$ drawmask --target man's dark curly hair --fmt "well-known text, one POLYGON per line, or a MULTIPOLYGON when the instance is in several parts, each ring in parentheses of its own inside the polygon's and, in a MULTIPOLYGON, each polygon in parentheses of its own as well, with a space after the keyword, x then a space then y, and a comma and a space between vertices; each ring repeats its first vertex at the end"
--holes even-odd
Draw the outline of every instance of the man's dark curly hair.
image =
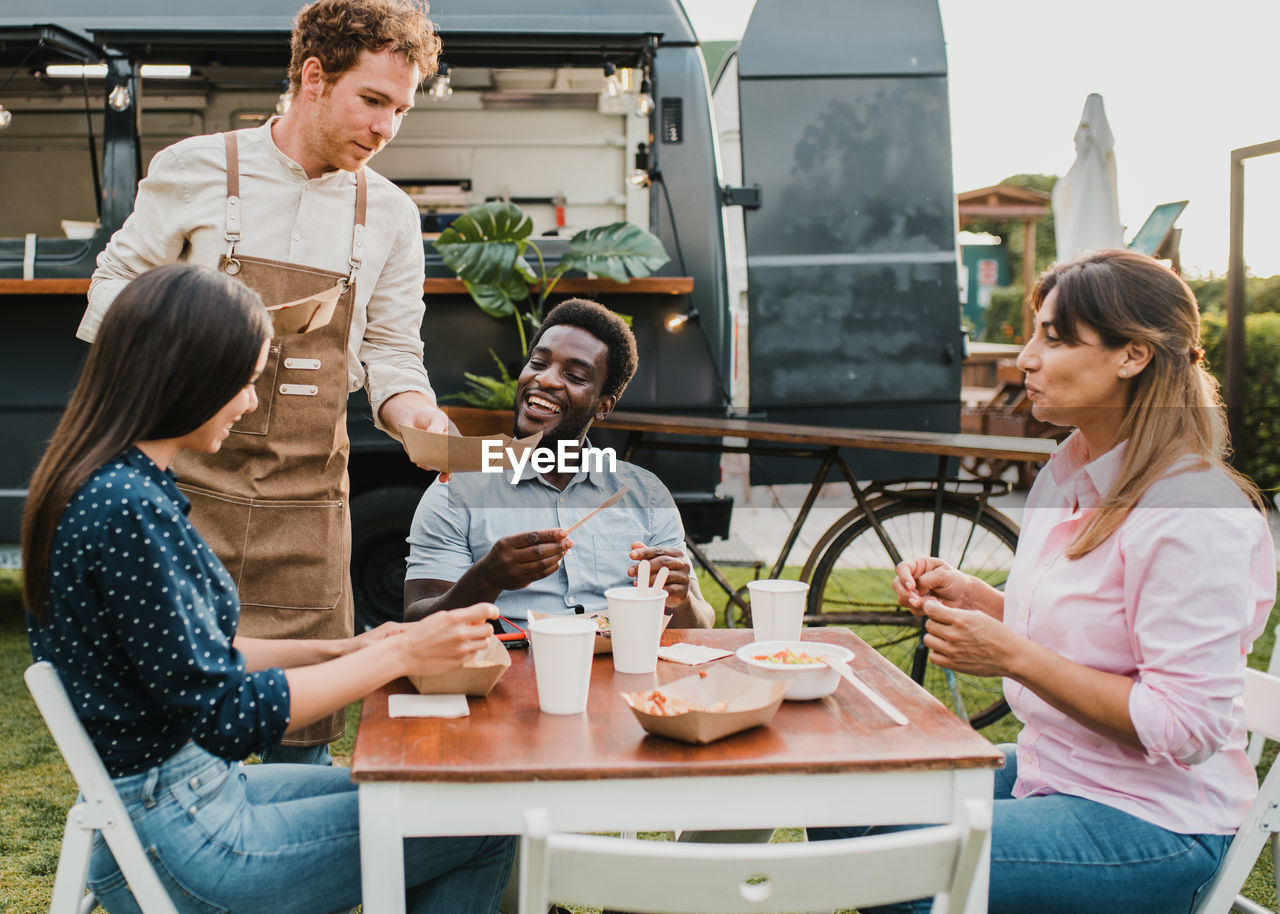
POLYGON ((330 84, 357 64, 362 51, 376 53, 389 48, 417 66, 421 77, 433 74, 437 68, 441 42, 429 17, 427 0, 316 0, 299 11, 291 36, 291 60, 288 73, 292 92, 297 93, 301 82, 302 64, 311 56, 317 57, 330 84))
POLYGON ((633 331, 621 317, 604 306, 593 301, 575 298, 566 300, 553 307, 548 313, 530 344, 531 351, 548 328, 558 325, 567 325, 581 328, 605 343, 608 349, 606 378, 602 391, 602 396, 620 397, 634 375, 638 364, 637 349, 633 331))

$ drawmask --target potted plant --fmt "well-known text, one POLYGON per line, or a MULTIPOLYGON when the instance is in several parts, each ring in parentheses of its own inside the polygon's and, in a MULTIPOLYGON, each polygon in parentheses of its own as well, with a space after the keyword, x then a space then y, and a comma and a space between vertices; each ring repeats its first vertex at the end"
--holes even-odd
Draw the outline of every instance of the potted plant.
MULTIPOLYGON (((523 357, 528 355, 528 337, 540 327, 549 297, 564 274, 574 269, 624 284, 632 277, 648 276, 670 260, 662 243, 655 235, 629 222, 619 222, 587 229, 574 234, 558 264, 549 272, 542 252, 532 240, 533 222, 516 204, 498 201, 473 206, 453 221, 433 244, 445 264, 456 273, 477 305, 493 318, 515 317, 523 357), (536 258, 536 272, 525 256, 531 251, 536 258)), ((497 409, 513 407, 515 381, 495 353, 500 377, 466 374, 469 389, 449 397, 469 404, 497 409)))

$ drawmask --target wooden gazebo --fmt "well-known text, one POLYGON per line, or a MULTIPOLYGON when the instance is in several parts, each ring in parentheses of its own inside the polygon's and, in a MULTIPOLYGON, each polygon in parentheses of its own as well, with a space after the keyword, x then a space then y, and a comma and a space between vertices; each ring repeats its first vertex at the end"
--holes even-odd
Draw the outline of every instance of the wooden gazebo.
POLYGON ((1023 281, 1024 294, 1023 305, 1023 339, 1030 339, 1033 319, 1030 306, 1030 294, 1035 282, 1035 223, 1050 214, 1050 193, 1004 184, 992 186, 957 194, 960 228, 965 228, 967 224, 977 220, 1001 220, 1021 222, 1024 230, 1023 281))

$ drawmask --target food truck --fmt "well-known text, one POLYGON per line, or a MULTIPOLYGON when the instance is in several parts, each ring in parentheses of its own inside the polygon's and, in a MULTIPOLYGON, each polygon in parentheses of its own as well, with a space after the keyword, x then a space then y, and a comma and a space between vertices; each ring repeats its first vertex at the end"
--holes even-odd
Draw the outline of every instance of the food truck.
MULTIPOLYGON (((429 75, 399 134, 370 166, 402 187, 420 207, 426 257, 425 361, 438 394, 457 393, 467 372, 493 374, 493 357, 516 366, 521 352, 514 323, 482 313, 431 245, 441 230, 466 207, 488 201, 513 201, 534 220, 533 240, 553 264, 578 230, 627 220, 658 235, 671 259, 656 275, 624 285, 591 276, 565 277, 558 293, 596 298, 631 319, 642 361, 620 408, 687 415, 738 415, 812 424, 957 431, 961 348, 945 55, 937 0, 758 0, 742 41, 712 74, 680 0, 434 0, 431 12, 444 42, 439 72, 429 75)), ((153 0, 9 0, 0 11, 0 413, 6 445, 0 452, 0 544, 16 545, 27 479, 66 401, 87 346, 74 338, 96 256, 131 211, 136 186, 156 151, 185 137, 261 125, 287 103, 288 33, 301 0, 230 0, 178 5, 153 0)), ((399 444, 374 428, 362 392, 350 399, 353 576, 358 606, 366 621, 397 615, 406 533, 418 496, 432 478, 408 460, 399 444)), ((728 500, 714 495, 721 468, 716 454, 637 454, 674 490, 691 537, 704 541, 727 531, 728 500)), ((763 466, 771 481, 786 481, 792 468, 763 466)), ((887 475, 907 475, 903 458, 882 468, 887 475)))

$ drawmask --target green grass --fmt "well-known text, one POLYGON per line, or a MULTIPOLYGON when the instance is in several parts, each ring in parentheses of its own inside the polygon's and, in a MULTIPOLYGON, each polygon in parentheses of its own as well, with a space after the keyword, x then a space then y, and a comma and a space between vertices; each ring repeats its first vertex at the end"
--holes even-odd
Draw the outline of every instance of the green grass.
MULTIPOLYGON (((66 812, 75 798, 75 786, 20 677, 30 660, 19 597, 18 574, 0 570, 0 773, 0 884, 0 912, 35 914, 48 910, 66 812)), ((1269 849, 1264 849, 1245 887, 1245 896, 1273 910, 1277 904, 1269 849)), ((1280 618, 1280 611, 1273 610, 1269 625, 1250 658, 1251 665, 1265 669, 1274 646, 1272 630, 1280 618)), ((358 715, 358 705, 348 709, 347 736, 332 749, 340 763, 350 758, 358 715)), ((995 743, 1014 741, 1020 725, 1010 716, 983 731, 995 743)), ((706 575, 700 575, 704 593, 718 610, 718 625, 723 625, 724 594, 706 575)), ((736 587, 751 579, 751 569, 730 568, 726 572, 736 587)), ((799 830, 785 830, 775 836, 775 842, 800 840, 799 830)), ((1259 770, 1264 773, 1276 755, 1276 746, 1270 743, 1259 770)), ((577 908, 578 914, 587 914, 593 909, 577 908)), ((798 568, 783 573, 795 577, 798 568)))

